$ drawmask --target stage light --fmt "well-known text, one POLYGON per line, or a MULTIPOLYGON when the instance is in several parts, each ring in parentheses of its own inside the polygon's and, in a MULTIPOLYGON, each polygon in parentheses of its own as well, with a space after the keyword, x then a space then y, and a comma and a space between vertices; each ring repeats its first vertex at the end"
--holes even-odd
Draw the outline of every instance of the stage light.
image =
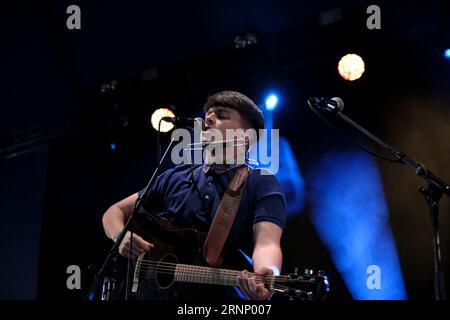
POLYGON ((278 103, 278 97, 276 95, 272 94, 268 96, 265 102, 266 109, 270 111, 275 109, 278 103))
POLYGON ((116 150, 116 144, 115 143, 111 143, 110 146, 111 150, 114 151, 116 150))
POLYGON ((447 48, 444 53, 444 57, 449 60, 450 60, 450 48, 447 48))
POLYGON ((166 108, 160 108, 156 110, 152 113, 151 119, 151 123, 153 128, 158 131, 159 124, 160 126, 160 132, 167 132, 173 129, 174 128, 174 124, 169 122, 163 121, 162 120, 160 124, 160 119, 164 117, 175 117, 174 113, 170 109, 166 108))
POLYGON ((341 275, 354 299, 361 300, 401 300, 407 298, 404 282, 395 242, 389 222, 389 210, 380 173, 376 163, 369 155, 359 152, 342 150, 324 153, 315 165, 314 169, 310 171, 309 190, 307 202, 312 207, 311 220, 326 247, 330 252, 335 265, 341 275), (372 287, 375 278, 378 278, 379 287, 372 287))
POLYGON ((341 58, 338 64, 338 69, 340 76, 346 80, 353 81, 359 79, 365 71, 365 65, 363 59, 359 56, 355 54, 347 54, 341 58))

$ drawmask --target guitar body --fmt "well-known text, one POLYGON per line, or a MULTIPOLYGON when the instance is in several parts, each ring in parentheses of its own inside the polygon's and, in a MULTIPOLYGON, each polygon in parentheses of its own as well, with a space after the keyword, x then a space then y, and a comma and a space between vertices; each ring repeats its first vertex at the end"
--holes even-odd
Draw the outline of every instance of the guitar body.
MULTIPOLYGON (((225 286, 205 284, 178 282, 175 278, 175 265, 205 266, 202 251, 206 234, 191 228, 179 228, 167 220, 158 218, 150 214, 138 214, 131 229, 147 241, 156 246, 132 264, 129 286, 129 299, 140 300, 172 300, 199 301, 231 299, 238 299, 238 295, 234 288, 225 286)), ((224 250, 224 264, 220 267, 225 267, 237 270, 252 270, 250 265, 240 252, 232 253, 224 250)), ((115 296, 120 299, 125 297, 127 259, 120 257, 120 269, 125 271, 118 291, 115 296)))

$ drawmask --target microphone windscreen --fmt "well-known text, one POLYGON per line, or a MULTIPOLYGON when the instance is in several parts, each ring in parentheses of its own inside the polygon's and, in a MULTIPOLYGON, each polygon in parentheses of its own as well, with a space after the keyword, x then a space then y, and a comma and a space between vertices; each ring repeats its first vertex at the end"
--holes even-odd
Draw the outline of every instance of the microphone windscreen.
POLYGON ((331 100, 335 101, 337 103, 337 107, 340 112, 342 112, 344 108, 344 101, 339 97, 333 97, 331 100))

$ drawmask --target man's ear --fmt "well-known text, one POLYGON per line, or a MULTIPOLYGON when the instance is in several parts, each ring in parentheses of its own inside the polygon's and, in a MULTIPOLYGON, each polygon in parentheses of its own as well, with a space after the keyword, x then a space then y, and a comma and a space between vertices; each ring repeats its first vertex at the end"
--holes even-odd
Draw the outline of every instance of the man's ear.
POLYGON ((249 138, 246 134, 245 139, 245 147, 247 151, 251 145, 250 142, 250 136, 249 138))
POLYGON ((247 149, 257 142, 258 138, 257 137, 258 134, 255 129, 251 128, 247 129, 246 128, 245 140, 245 144, 247 149), (249 133, 251 134, 248 134, 249 133))

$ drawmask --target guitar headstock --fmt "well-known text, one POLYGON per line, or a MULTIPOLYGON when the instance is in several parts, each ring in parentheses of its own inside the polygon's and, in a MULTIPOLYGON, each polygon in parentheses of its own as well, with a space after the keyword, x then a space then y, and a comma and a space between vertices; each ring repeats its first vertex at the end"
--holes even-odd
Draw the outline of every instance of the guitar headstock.
POLYGON ((290 299, 311 300, 323 300, 330 291, 328 278, 323 271, 314 272, 312 269, 304 269, 303 272, 299 273, 296 267, 294 273, 288 273, 277 278, 272 288, 276 292, 278 292, 285 296, 289 296, 290 299))

